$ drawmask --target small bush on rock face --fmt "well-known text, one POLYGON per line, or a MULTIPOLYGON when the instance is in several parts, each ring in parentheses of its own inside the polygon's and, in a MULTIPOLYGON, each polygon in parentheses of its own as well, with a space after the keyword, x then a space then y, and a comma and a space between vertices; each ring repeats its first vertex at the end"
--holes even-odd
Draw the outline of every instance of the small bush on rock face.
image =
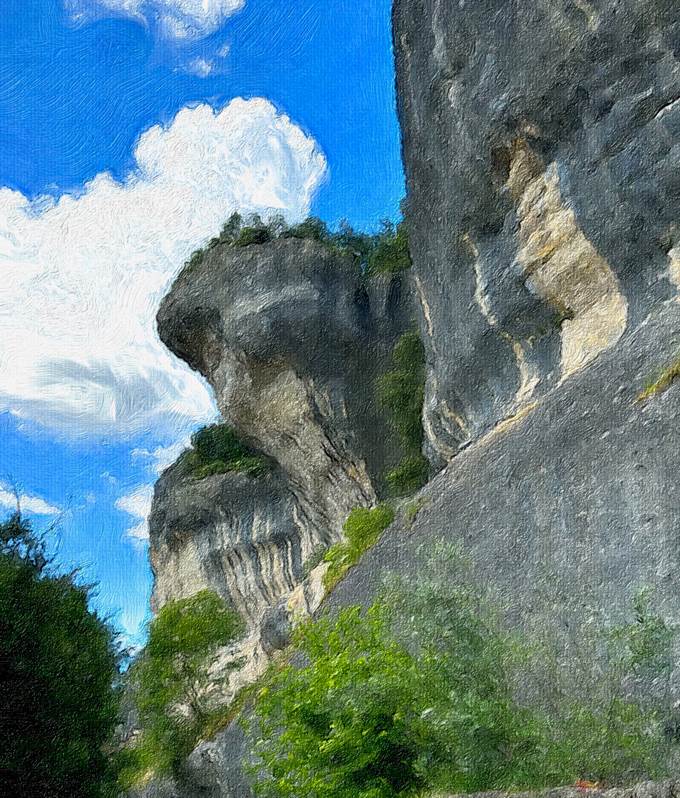
POLYGON ((243 227, 235 243, 236 246, 243 247, 249 246, 253 244, 264 244, 271 240, 271 235, 266 227, 262 226, 263 227, 243 227))
POLYGON ((203 428, 192 436, 192 450, 185 454, 185 463, 196 478, 201 479, 217 474, 232 472, 246 473, 252 476, 261 476, 269 470, 270 464, 267 458, 252 451, 241 443, 232 428, 224 423, 203 428))
POLYGON ((385 478, 393 494, 400 496, 407 496, 413 494, 418 490, 427 482, 429 473, 429 462, 422 454, 406 456, 396 468, 389 471, 385 478))
POLYGON ((377 382, 377 393, 379 402, 388 413, 390 423, 399 437, 406 453, 401 463, 386 475, 386 481, 394 494, 400 496, 412 494, 427 482, 429 465, 421 450, 423 441, 422 410, 424 399, 425 373, 425 360, 424 349, 419 335, 415 332, 408 332, 399 339, 393 350, 393 369, 385 373, 377 382))
POLYGON ((147 770, 163 773, 171 772, 192 749, 211 715, 204 691, 209 683, 209 671, 219 649, 239 637, 243 631, 243 622, 216 593, 206 590, 189 598, 170 602, 163 607, 150 625, 149 641, 140 658, 134 665, 131 673, 142 732, 136 746, 125 752, 126 767, 121 780, 123 786, 129 786, 139 774, 147 770))
POLYGON ((350 568, 357 564, 363 554, 377 542, 381 534, 394 520, 394 512, 388 505, 382 505, 373 509, 363 508, 356 508, 350 514, 344 526, 346 540, 330 547, 326 552, 323 559, 330 564, 324 578, 324 585, 328 591, 339 582, 350 568))

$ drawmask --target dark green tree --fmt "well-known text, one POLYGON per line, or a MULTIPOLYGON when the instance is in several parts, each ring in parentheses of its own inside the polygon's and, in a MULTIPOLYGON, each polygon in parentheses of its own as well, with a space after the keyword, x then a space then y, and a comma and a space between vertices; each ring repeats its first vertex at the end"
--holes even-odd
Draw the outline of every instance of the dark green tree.
POLYGON ((247 224, 241 227, 238 236, 234 242, 236 246, 246 247, 255 244, 262 244, 272 240, 272 233, 269 228, 263 221, 259 214, 254 214, 247 219, 247 224))
POLYGON ((73 575, 55 575, 40 540, 35 536, 29 523, 17 513, 0 525, 0 741, 0 794, 17 798, 95 798, 113 794, 114 773, 105 749, 110 742, 117 719, 118 698, 115 686, 118 674, 116 649, 110 627, 88 609, 89 590, 78 584, 73 575))
POLYGON ((330 235, 326 223, 322 220, 316 217, 309 217, 299 224, 293 227, 286 233, 286 237, 314 240, 318 242, 328 242, 330 235))
POLYGON ((239 236, 243 223, 242 217, 238 212, 234 212, 224 225, 220 234, 220 240, 225 243, 233 243, 239 236))

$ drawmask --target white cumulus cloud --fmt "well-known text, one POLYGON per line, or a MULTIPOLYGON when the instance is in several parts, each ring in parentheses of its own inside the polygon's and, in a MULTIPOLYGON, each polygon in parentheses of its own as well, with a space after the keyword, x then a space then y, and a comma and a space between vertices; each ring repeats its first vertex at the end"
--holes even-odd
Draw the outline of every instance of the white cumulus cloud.
POLYGON ((191 252, 215 235, 234 209, 259 213, 281 212, 291 220, 306 216, 314 193, 325 175, 326 162, 313 140, 265 100, 235 100, 219 112, 206 105, 183 109, 167 127, 152 127, 141 136, 135 151, 137 167, 122 183, 103 172, 86 185, 80 195, 32 202, 16 191, 0 188, 0 408, 71 437, 92 434, 120 436, 161 429, 180 435, 184 425, 213 418, 214 410, 209 390, 200 379, 161 345, 155 329, 155 312, 176 273, 191 252))
MULTIPOLYGON (((41 498, 20 493, 18 498, 21 511, 39 515, 58 515, 61 511, 59 508, 50 504, 41 498)), ((12 488, 0 483, 0 506, 4 509, 15 511, 17 508, 17 494, 12 488)))
POLYGON ((101 13, 110 12, 118 13, 141 19, 155 19, 165 34, 180 39, 189 39, 207 35, 218 29, 226 19, 243 8, 246 0, 65 0, 66 6, 78 17, 84 17, 96 9, 101 13))
POLYGON ((147 485, 138 488, 132 493, 118 499, 114 504, 117 509, 138 520, 127 531, 125 536, 138 546, 143 546, 148 540, 149 536, 148 523, 147 519, 150 512, 153 496, 153 486, 147 485))

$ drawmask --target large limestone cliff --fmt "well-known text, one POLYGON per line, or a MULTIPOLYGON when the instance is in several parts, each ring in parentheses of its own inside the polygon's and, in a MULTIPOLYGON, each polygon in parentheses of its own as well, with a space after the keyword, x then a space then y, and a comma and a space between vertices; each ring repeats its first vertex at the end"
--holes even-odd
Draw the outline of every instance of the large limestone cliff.
POLYGON ((223 416, 245 443, 267 456, 273 465, 265 474, 225 473, 198 479, 192 475, 184 457, 164 473, 156 488, 150 521, 151 557, 155 578, 154 605, 191 595, 204 588, 215 590, 231 603, 248 623, 249 634, 231 657, 246 655, 247 667, 231 678, 232 690, 253 679, 266 665, 270 653, 285 643, 289 620, 296 614, 307 614, 317 607, 324 593, 318 573, 305 580, 304 565, 315 551, 340 539, 343 524, 353 507, 374 505, 384 471, 400 458, 398 444, 376 402, 375 382, 388 362, 396 339, 414 322, 401 276, 364 278, 353 260, 311 240, 284 239, 242 248, 226 244, 207 249, 201 261, 183 270, 157 315, 162 340, 210 382, 223 416))
MULTIPOLYGON (((548 625, 562 635, 567 655, 574 635, 593 612, 619 620, 640 588, 652 588, 657 611, 675 622, 680 616, 680 501, 678 497, 680 381, 672 381, 680 355, 680 63, 680 20, 675 3, 652 0, 395 0, 394 31, 414 288, 428 361, 424 424, 428 454, 442 472, 420 493, 416 520, 396 523, 330 595, 326 607, 373 600, 386 570, 417 576, 419 557, 442 541, 454 541, 467 551, 475 577, 493 589, 510 625, 548 625), (640 399, 649 383, 670 366, 658 388, 640 399)), ((305 555, 320 539, 334 540, 350 507, 374 501, 380 464, 396 456, 363 393, 377 361, 410 321, 393 285, 366 290, 340 259, 307 243, 301 253, 285 242, 251 251, 211 252, 197 272, 185 271, 159 315, 163 340, 211 381, 223 412, 250 444, 274 457, 279 467, 255 487, 220 478, 197 489, 167 473, 158 489, 152 543, 159 601, 189 573, 191 584, 242 584, 264 608, 291 589, 305 555), (245 539, 273 555, 269 573, 241 550, 245 539), (240 507, 236 524, 226 507, 240 507)), ((250 796, 239 764, 246 751, 241 730, 234 725, 196 749, 187 763, 188 787, 177 796, 250 796)), ((673 690, 680 699, 680 672, 673 674, 673 690)))
POLYGON ((675 3, 658 0, 558 0, 451 2, 444 0, 395 0, 394 31, 405 166, 408 183, 408 224, 430 363, 425 419, 432 455, 443 463, 459 449, 589 364, 637 326, 655 303, 674 296, 678 289, 678 132, 680 128, 680 24, 675 3))

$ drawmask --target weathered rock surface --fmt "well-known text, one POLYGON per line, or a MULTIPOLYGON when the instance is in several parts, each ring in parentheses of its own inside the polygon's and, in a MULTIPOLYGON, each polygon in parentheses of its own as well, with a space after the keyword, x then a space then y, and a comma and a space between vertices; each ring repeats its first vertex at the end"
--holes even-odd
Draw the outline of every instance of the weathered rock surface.
MULTIPOLYGON (((680 144, 680 20, 675 3, 658 0, 460 0, 395 0, 394 19, 400 111, 408 189, 407 219, 428 369, 424 424, 430 456, 443 470, 418 496, 422 508, 413 522, 397 522, 328 597, 328 608, 373 601, 388 570, 415 577, 423 556, 441 542, 459 543, 468 555, 476 579, 492 588, 510 626, 550 626, 568 639, 593 612, 620 621, 640 588, 652 588, 655 611, 675 621, 680 617, 680 494, 679 383, 641 403, 638 393, 680 353, 680 144)), ((374 501, 383 465, 397 460, 395 450, 368 390, 398 333, 409 325, 409 306, 399 300, 397 283, 367 291, 349 265, 311 243, 282 242, 245 251, 212 249, 196 272, 184 272, 158 315, 165 343, 211 381, 224 415, 251 445, 273 457, 280 467, 257 486, 231 476, 207 481, 197 490, 170 471, 158 487, 152 543, 159 601, 194 585, 216 587, 256 615, 296 592, 305 555, 321 540, 336 540, 350 507, 374 501)), ((248 796, 239 763, 245 751, 242 732, 234 725, 192 753, 178 798, 248 796)), ((610 798, 674 798, 676 785, 663 783, 615 793, 610 798)), ((275 609, 265 625, 277 639, 283 624, 275 609)), ((672 675, 676 698, 680 697, 680 671, 672 675)), ((557 798, 572 798, 569 789, 549 792, 557 798)), ((256 628, 257 646, 267 637, 256 628)))
MULTIPOLYGON (((645 782, 625 788, 595 788, 561 787, 542 791, 520 792, 509 793, 505 792, 494 792, 478 793, 470 796, 470 798, 515 798, 582 798, 586 797, 591 798, 676 798, 680 793, 680 784, 673 781, 662 781, 660 782, 645 782)), ((433 796, 433 798, 448 798, 445 796, 433 796)))
POLYGON ((680 192, 680 64, 680 24, 675 3, 661 0, 561 0, 450 2, 443 0, 395 0, 394 33, 408 195, 407 221, 430 364, 424 423, 433 456, 443 464, 462 444, 478 437, 589 363, 636 327, 654 304, 678 291, 678 200, 680 192))
POLYGON ((238 688, 256 679, 267 666, 273 651, 285 645, 291 618, 313 612, 324 594, 319 570, 306 579, 304 565, 314 552, 340 539, 344 522, 353 507, 374 504, 383 473, 401 457, 399 446, 375 399, 375 379, 387 367, 396 338, 414 323, 414 313, 399 277, 364 279, 353 261, 311 241, 294 239, 240 248, 224 244, 207 250, 201 262, 183 271, 158 313, 159 331, 166 345, 204 375, 214 389, 223 416, 243 441, 269 457, 274 467, 262 476, 230 473, 195 479, 183 458, 163 474, 156 487, 150 522, 150 551, 155 580, 154 606, 207 589, 215 590, 233 605, 248 623, 247 638, 223 654, 221 666, 241 658, 245 666, 232 675, 225 703, 238 688))
MULTIPOLYGON (((457 543, 470 561, 474 582, 490 587, 510 626, 549 629, 576 641, 583 624, 596 613, 615 623, 630 619, 633 600, 639 589, 650 589, 654 610, 673 623, 680 617, 680 495, 676 489, 680 464, 680 381, 643 403, 637 398, 652 374, 677 357, 680 349, 680 302, 670 299, 651 314, 645 323, 592 364, 543 396, 532 410, 497 427, 460 454, 419 495, 422 508, 412 524, 395 524, 329 596, 327 607, 371 602, 381 587, 382 575, 391 570, 414 578, 426 556, 441 542, 457 543)), ((680 669, 673 674, 673 689, 680 698, 680 669)))

